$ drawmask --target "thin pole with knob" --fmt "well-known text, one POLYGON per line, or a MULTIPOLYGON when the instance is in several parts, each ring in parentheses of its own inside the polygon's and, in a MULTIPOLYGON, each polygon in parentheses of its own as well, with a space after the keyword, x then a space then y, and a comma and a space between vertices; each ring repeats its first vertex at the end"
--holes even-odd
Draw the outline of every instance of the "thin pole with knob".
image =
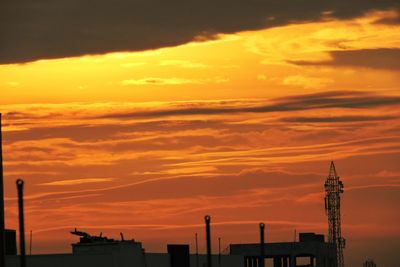
POLYGON ((264 267, 265 264, 264 260, 265 244, 264 235, 265 225, 264 223, 260 223, 259 225, 260 231, 260 267, 264 267))
POLYGON ((206 230, 206 236, 207 254, 207 267, 212 267, 211 249, 211 236, 210 229, 211 217, 208 215, 205 216, 206 230))
POLYGON ((22 267, 26 267, 26 260, 25 241, 25 237, 24 216, 24 212, 23 193, 23 189, 24 181, 20 179, 19 178, 16 182, 18 194, 18 200, 19 220, 19 226, 20 246, 20 266, 22 267))

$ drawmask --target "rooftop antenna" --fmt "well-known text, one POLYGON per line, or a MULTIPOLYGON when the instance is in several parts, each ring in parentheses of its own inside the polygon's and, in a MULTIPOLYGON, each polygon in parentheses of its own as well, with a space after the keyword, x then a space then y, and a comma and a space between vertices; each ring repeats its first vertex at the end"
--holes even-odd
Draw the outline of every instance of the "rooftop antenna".
POLYGON ((332 244, 336 249, 336 261, 337 267, 344 267, 343 250, 345 246, 345 239, 341 235, 341 226, 340 203, 340 196, 344 191, 343 189, 344 187, 342 182, 337 174, 335 166, 332 160, 330 168, 329 174, 325 183, 325 189, 326 193, 325 200, 325 210, 328 217, 329 229, 328 242, 332 244))
POLYGON ((5 235, 4 204, 4 195, 3 176, 3 168, 2 147, 2 122, 1 118, 2 114, 0 112, 0 266, 5 266, 5 235))

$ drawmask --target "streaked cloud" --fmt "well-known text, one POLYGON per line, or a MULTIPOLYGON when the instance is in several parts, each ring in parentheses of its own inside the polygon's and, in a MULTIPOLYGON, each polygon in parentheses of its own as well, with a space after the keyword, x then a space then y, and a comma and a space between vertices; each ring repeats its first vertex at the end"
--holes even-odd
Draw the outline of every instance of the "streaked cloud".
POLYGON ((151 78, 136 79, 132 79, 124 80, 120 83, 125 86, 134 85, 171 85, 190 84, 201 84, 202 82, 198 80, 185 79, 179 78, 167 78, 149 77, 151 78))
POLYGON ((332 123, 339 122, 337 123, 350 122, 356 122, 377 121, 394 120, 398 118, 395 116, 331 116, 329 117, 295 117, 285 118, 282 120, 288 122, 309 123, 332 123))
POLYGON ((274 99, 271 104, 263 105, 256 105, 243 102, 239 105, 233 106, 227 100, 223 105, 212 107, 205 106, 201 102, 187 107, 183 106, 180 108, 172 108, 164 110, 147 111, 129 112, 109 114, 103 115, 97 118, 118 118, 122 119, 146 117, 184 116, 193 115, 215 115, 224 114, 247 113, 262 113, 281 112, 298 111, 316 109, 343 108, 369 108, 383 106, 400 105, 400 97, 394 96, 375 95, 375 94, 352 91, 331 91, 331 92, 312 94, 297 95, 297 96, 274 99))
POLYGON ((266 75, 260 74, 258 76, 257 74, 257 79, 259 80, 263 80, 262 81, 267 79, 266 75))
POLYGON ((8 84, 7 85, 11 86, 12 87, 18 86, 21 84, 18 82, 14 81, 10 81, 6 83, 8 84))
POLYGON ((138 67, 142 66, 146 64, 146 62, 127 62, 129 63, 125 63, 121 64, 122 67, 127 68, 138 67))
POLYGON ((396 51, 400 47, 397 41, 400 36, 399 31, 400 27, 398 24, 394 24, 389 27, 375 22, 388 18, 397 17, 399 13, 394 10, 379 12, 370 12, 356 19, 339 21, 330 19, 321 22, 305 24, 294 24, 274 29, 274 28, 254 34, 248 36, 245 40, 245 47, 250 51, 264 57, 262 63, 268 65, 277 65, 309 63, 307 64, 318 66, 318 62, 325 63, 335 64, 336 60, 338 65, 347 63, 353 66, 362 66, 367 67, 368 63, 380 68, 384 68, 384 63, 386 60, 389 66, 396 66, 396 62, 390 58, 389 54, 395 55, 396 51), (360 54, 370 54, 372 58, 364 57, 360 54), (354 59, 346 59, 347 55, 354 59), (361 62, 357 63, 358 58, 361 62), (383 57, 379 58, 378 54, 383 57))
POLYGON ((302 87, 306 89, 321 88, 325 87, 329 84, 333 83, 333 80, 329 78, 322 78, 314 77, 299 75, 295 75, 286 77, 283 81, 282 80, 283 85, 302 87))
POLYGON ((112 178, 84 178, 80 179, 75 179, 61 180, 44 183, 39 184, 39 185, 54 186, 61 186, 78 185, 83 184, 94 183, 109 182, 115 180, 112 178))
POLYGON ((176 66, 184 68, 196 68, 194 69, 201 68, 205 68, 208 66, 204 64, 197 62, 192 62, 188 60, 164 60, 158 63, 161 66, 176 66))
MULTIPOLYGON (((327 174, 330 160, 334 159, 346 187, 343 209, 347 239, 362 237, 367 231, 378 231, 380 236, 393 235, 396 224, 386 219, 395 214, 397 201, 385 202, 385 198, 397 200, 400 181, 397 176, 400 135, 390 130, 400 125, 397 108, 399 101, 397 95, 350 91, 327 91, 266 99, 251 99, 199 100, 134 103, 76 103, 4 106, 4 141, 6 181, 23 177, 27 183, 26 200, 26 213, 36 238, 37 250, 45 252, 61 252, 69 249, 68 242, 62 241, 57 249, 48 246, 49 233, 56 233, 64 240, 70 240, 67 229, 75 226, 90 231, 106 231, 108 236, 118 235, 121 231, 142 241, 149 250, 162 251, 164 247, 156 241, 161 238, 168 241, 191 240, 193 231, 201 228, 203 215, 211 213, 216 228, 228 243, 238 242, 238 232, 242 236, 252 236, 259 221, 265 221, 270 228, 270 239, 279 241, 292 238, 293 230, 325 232, 326 219, 323 209, 323 183, 327 174), (379 205, 379 218, 365 224, 358 221, 369 221, 368 212, 360 213, 355 209, 361 200, 366 206, 379 205), (385 223, 384 229, 378 228, 385 223)), ((6 216, 11 228, 16 220, 15 183, 6 182, 6 216)))

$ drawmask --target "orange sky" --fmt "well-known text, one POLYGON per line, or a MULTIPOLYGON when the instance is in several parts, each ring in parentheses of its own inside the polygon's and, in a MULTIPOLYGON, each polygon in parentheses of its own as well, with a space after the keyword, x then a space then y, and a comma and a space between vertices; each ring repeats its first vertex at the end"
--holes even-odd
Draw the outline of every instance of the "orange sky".
POLYGON ((0 65, 0 110, 3 114, 6 215, 6 227, 17 229, 17 219, 15 180, 22 177, 26 183, 26 229, 34 232, 34 253, 67 252, 75 238, 68 233, 73 227, 117 238, 120 231, 143 242, 147 251, 164 251, 167 243, 178 242, 194 244, 194 233, 198 231, 203 245, 203 215, 212 215, 214 241, 221 236, 223 244, 258 241, 257 226, 260 221, 266 222, 267 241, 292 241, 294 230, 327 233, 327 223, 323 202, 323 185, 331 160, 335 160, 337 169, 345 185, 343 200, 343 234, 347 241, 345 256, 347 266, 359 266, 368 257, 375 259, 379 266, 393 266, 397 260, 394 252, 400 248, 399 208, 400 194, 400 116, 399 65, 396 59, 400 46, 400 26, 379 22, 399 17, 398 12, 388 10, 368 13, 353 19, 338 20, 327 17, 326 20, 230 34, 220 34, 217 39, 155 50, 44 60, 21 64, 0 65))

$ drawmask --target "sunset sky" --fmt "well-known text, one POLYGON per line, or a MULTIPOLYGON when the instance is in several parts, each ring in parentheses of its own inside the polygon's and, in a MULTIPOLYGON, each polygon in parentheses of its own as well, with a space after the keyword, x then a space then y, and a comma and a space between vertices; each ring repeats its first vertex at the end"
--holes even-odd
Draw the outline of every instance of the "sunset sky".
POLYGON ((16 178, 25 180, 26 231, 33 230, 33 253, 69 252, 77 238, 69 234, 73 228, 117 238, 122 231, 126 237, 142 241, 146 251, 166 251, 166 243, 189 243, 194 250, 194 233, 199 232, 201 250, 204 251, 203 216, 212 215, 213 250, 217 250, 217 238, 221 237, 224 248, 233 243, 258 242, 258 222, 266 222, 266 242, 293 241, 294 231, 311 231, 326 234, 328 225, 324 209, 324 184, 332 159, 345 186, 342 202, 342 232, 347 241, 344 258, 347 267, 359 266, 368 258, 373 258, 379 267, 397 266, 400 247, 400 89, 400 14, 398 1, 317 1, 313 0, 251 1, 159 1, 119 0, 111 5, 108 1, 6 1, 0 12, 0 111, 3 115, 3 137, 6 220, 6 228, 17 229, 16 178))

